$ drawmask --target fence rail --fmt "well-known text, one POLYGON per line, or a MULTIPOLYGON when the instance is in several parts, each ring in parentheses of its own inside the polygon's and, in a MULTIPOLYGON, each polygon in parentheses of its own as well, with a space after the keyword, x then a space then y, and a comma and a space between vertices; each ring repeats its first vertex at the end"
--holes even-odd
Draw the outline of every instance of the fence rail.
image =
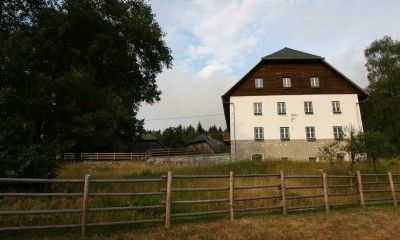
POLYGON ((66 160, 98 161, 144 161, 152 157, 175 156, 193 155, 208 154, 229 153, 229 148, 224 147, 219 149, 214 150, 209 148, 174 148, 156 149, 152 149, 148 151, 140 153, 123 153, 119 152, 113 153, 64 153, 63 159, 66 160))
POLYGON ((229 215, 230 219, 234 221, 236 213, 260 211, 280 211, 284 214, 293 211, 302 211, 312 209, 324 209, 328 213, 332 207, 359 205, 363 207, 370 204, 391 203, 396 207, 398 203, 396 193, 394 177, 399 177, 400 174, 362 174, 357 171, 356 175, 329 175, 325 173, 321 175, 285 175, 282 170, 280 174, 236 174, 232 171, 228 174, 208 175, 174 175, 169 171, 167 175, 151 179, 93 179, 87 174, 84 179, 26 179, 0 178, 0 183, 29 184, 47 183, 82 184, 82 192, 73 192, 69 193, 59 192, 48 193, 38 192, 15 192, 0 193, 0 197, 73 197, 82 199, 82 208, 63 209, 19 210, 0 210, 0 216, 13 216, 59 214, 81 214, 80 223, 68 224, 33 226, 1 226, 0 231, 67 228, 81 228, 81 235, 85 238, 87 227, 165 222, 166 229, 170 229, 173 218, 180 218, 213 215, 229 215), (106 196, 120 197, 129 196, 148 196, 157 195, 166 197, 160 204, 137 206, 90 207, 89 199, 93 197, 106 196), (124 221, 94 222, 88 221, 88 214, 102 212, 127 211, 135 211, 145 209, 161 209, 165 214, 148 219, 128 220, 124 221), (90 187, 94 184, 105 184, 140 184, 145 183, 150 184, 157 183, 164 186, 158 191, 138 192, 102 192, 90 191, 90 187), (191 179, 199 181, 217 178, 227 182, 225 186, 211 187, 198 187, 194 188, 174 187, 173 179, 191 179), (210 204, 227 203, 227 207, 223 209, 189 212, 173 212, 173 205, 210 204), (211 191, 216 191, 226 195, 222 198, 208 199, 203 198, 185 200, 173 199, 172 195, 181 192, 199 192, 196 196, 206 195, 211 191), (256 177, 261 178, 269 182, 273 181, 277 184, 270 184, 238 185, 237 181, 244 178, 248 179, 256 177), (264 188, 276 192, 255 196, 246 194, 247 190, 264 188), (261 206, 245 207, 240 207, 240 203, 248 201, 263 201, 261 206), (358 196, 358 202, 352 199, 339 203, 331 203, 331 199, 351 197, 358 196), (296 179, 300 181, 307 179, 314 181, 313 185, 292 185, 296 179), (309 204, 295 205, 293 201, 305 200, 316 201, 309 204), (299 195, 300 190, 317 191, 313 194, 299 195), (338 192, 339 188, 349 192, 338 192), (390 195, 380 196, 384 193, 390 193, 390 195), (275 203, 267 203, 267 199, 272 201, 275 203), (239 196, 238 191, 244 194, 239 196), (374 189, 368 189, 370 185, 374 189))

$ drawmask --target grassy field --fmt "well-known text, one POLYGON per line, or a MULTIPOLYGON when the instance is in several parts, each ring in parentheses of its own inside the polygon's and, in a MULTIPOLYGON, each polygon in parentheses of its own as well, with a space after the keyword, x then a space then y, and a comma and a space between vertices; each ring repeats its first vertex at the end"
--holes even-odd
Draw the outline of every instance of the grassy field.
MULTIPOLYGON (((129 163, 107 164, 103 165, 86 163, 70 163, 65 165, 59 174, 59 178, 83 178, 85 174, 90 174, 94 178, 158 178, 169 170, 176 174, 228 174, 230 170, 236 173, 278 173, 281 169, 287 174, 321 174, 322 170, 330 174, 349 174, 349 167, 347 163, 315 163, 280 161, 254 162, 243 161, 233 163, 208 166, 174 166, 154 167, 129 163)), ((81 198, 61 198, 51 197, 44 199, 30 197, 32 198, 6 198, 0 199, 0 210, 48 209, 61 208, 81 208, 81 198)), ((70 215, 8 216, 0 217, 0 226, 63 224, 75 224, 80 222, 80 214, 68 214, 70 215)), ((315 219, 314 227, 318 230, 318 218, 324 218, 324 214, 310 215, 306 214, 296 215, 292 217, 282 217, 280 212, 273 212, 266 216, 254 218, 254 214, 250 214, 231 225, 250 229, 253 221, 255 226, 266 227, 273 223, 278 219, 285 220, 292 219, 294 225, 297 220, 299 225, 305 224, 303 217, 315 219)), ((161 204, 165 196, 146 196, 142 197, 90 197, 89 207, 133 206, 142 205, 156 205, 161 204)), ((161 218, 163 209, 149 209, 149 210, 94 213, 89 214, 89 222, 99 222, 161 218)), ((165 187, 165 183, 151 183, 147 184, 96 184, 91 186, 91 192, 136 192, 157 191, 165 187)), ((196 231, 196 228, 206 228, 217 229, 228 222, 224 220, 227 216, 215 217, 220 220, 208 224, 209 219, 200 218, 202 221, 186 226, 179 223, 187 220, 174 220, 173 225, 178 224, 170 234, 172 239, 184 239, 185 235, 180 235, 180 232, 191 231, 196 231)), ((192 187, 227 187, 227 179, 204 179, 202 180, 174 180, 173 185, 177 187, 187 188, 192 187)), ((173 200, 195 200, 204 199, 227 198, 228 192, 209 192, 173 193, 173 200)), ((216 210, 227 209, 228 203, 214 203, 212 204, 180 205, 172 206, 173 213, 216 210)), ((40 186, 39 190, 45 192, 82 192, 82 184, 69 184, 68 186, 56 184, 40 186)), ((237 179, 234 185, 241 186, 271 184, 279 184, 279 178, 250 178, 248 179, 237 179)), ((279 206, 280 199, 270 199, 234 203, 236 208, 244 208, 264 206, 279 206)), ((247 196, 274 195, 279 194, 279 189, 253 189, 235 192, 236 197, 247 196)), ((382 160, 379 169, 380 173, 389 171, 400 172, 400 162, 396 159, 382 160)), ((154 227, 160 225, 150 225, 152 228, 145 228, 134 233, 135 239, 148 239, 144 233, 157 233, 168 238, 162 230, 154 227)), ((295 206, 323 204, 323 198, 317 199, 307 199, 291 200, 288 205, 295 206)), ((320 183, 320 179, 293 179, 286 181, 288 185, 296 186, 301 185, 315 185, 320 183)), ((289 190, 287 196, 302 196, 322 193, 321 189, 289 190)), ((331 198, 330 203, 353 202, 358 202, 358 195, 349 197, 331 198)), ((219 236, 215 230, 202 237, 199 232, 191 239, 215 239, 219 236)), ((359 164, 354 167, 353 171, 358 170, 365 172, 372 172, 370 165, 359 164)), ((262 235, 249 235, 249 238, 244 235, 237 235, 241 237, 231 239, 260 239, 262 235)), ((332 213, 332 222, 346 214, 342 209, 340 213, 332 213)), ((388 217, 393 216, 392 210, 381 209, 381 214, 388 217)), ((343 190, 335 190, 334 193, 358 192, 356 188, 343 190)), ((119 233, 118 229, 107 231, 100 231, 99 235, 119 233)), ((333 184, 348 184, 347 180, 337 179, 333 184)), ((132 233, 127 233, 120 238, 109 237, 104 239, 124 239, 132 233)), ((352 208, 351 212, 356 211, 349 220, 361 214, 352 208)), ((18 235, 6 234, 8 240, 18 235)), ((232 229, 222 229, 229 234, 235 233, 229 233, 232 229)), ((57 231, 55 237, 59 234, 64 235, 62 231, 57 231)), ((253 234, 269 234, 267 231, 253 234)), ((374 218, 374 212, 368 212, 374 218)), ((383 197, 390 197, 389 192, 383 197)), ((72 233, 79 233, 75 229, 72 233)), ((95 227, 94 232, 100 229, 95 227)), ((283 234, 278 231, 275 234, 283 234)), ((98 237, 92 239, 102 239, 98 237)))
MULTIPOLYGON (((217 240, 221 239, 242 240, 253 240, 276 239, 286 240, 293 239, 319 239, 330 240, 361 239, 368 240, 385 239, 389 240, 394 239, 400 239, 400 212, 390 207, 369 207, 364 210, 358 209, 343 209, 327 214, 320 212, 315 212, 292 214, 287 216, 277 215, 248 216, 232 221, 222 219, 213 219, 206 221, 192 221, 176 224, 169 232, 162 227, 140 228, 125 227, 123 228, 107 228, 91 230, 88 239, 95 240, 149 240, 160 239, 179 240, 183 239, 194 240, 217 240)), ((75 230, 50 232, 48 231, 36 232, 27 232, 5 236, 1 239, 31 239, 56 240, 79 239, 79 231, 75 230)))

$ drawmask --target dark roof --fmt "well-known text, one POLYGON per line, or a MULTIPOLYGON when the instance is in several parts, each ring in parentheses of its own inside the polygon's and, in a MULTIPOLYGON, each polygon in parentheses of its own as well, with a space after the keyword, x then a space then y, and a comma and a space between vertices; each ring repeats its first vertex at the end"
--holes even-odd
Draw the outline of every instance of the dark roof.
POLYGON ((322 57, 315 55, 303 52, 289 48, 285 47, 285 48, 266 56, 261 59, 264 60, 287 60, 306 59, 323 59, 322 57))
POLYGON ((157 137, 154 135, 150 133, 147 133, 142 136, 142 140, 147 141, 158 141, 157 137))
POLYGON ((199 143, 202 142, 206 142, 215 150, 217 150, 218 147, 222 145, 223 144, 219 141, 208 136, 204 134, 199 134, 201 135, 198 135, 189 141, 189 144, 199 143))

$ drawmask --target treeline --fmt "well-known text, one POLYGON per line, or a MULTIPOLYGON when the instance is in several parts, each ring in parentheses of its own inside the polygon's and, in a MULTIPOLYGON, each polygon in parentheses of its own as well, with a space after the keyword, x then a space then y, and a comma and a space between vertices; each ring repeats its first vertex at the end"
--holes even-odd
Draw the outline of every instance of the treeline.
POLYGON ((367 61, 366 65, 368 72, 368 78, 369 84, 366 90, 369 94, 368 98, 364 101, 360 103, 364 127, 365 131, 382 133, 388 142, 393 146, 397 153, 400 151, 400 42, 388 36, 386 36, 381 39, 375 41, 366 49, 364 53, 367 61))
POLYGON ((169 127, 162 131, 161 130, 155 131, 149 131, 154 134, 155 134, 162 143, 167 147, 172 148, 176 148, 187 147, 189 141, 195 137, 200 134, 210 135, 212 138, 222 142, 223 140, 223 131, 221 127, 216 127, 215 125, 211 126, 208 130, 204 129, 200 121, 195 128, 191 125, 187 127, 180 125, 176 127, 169 127))

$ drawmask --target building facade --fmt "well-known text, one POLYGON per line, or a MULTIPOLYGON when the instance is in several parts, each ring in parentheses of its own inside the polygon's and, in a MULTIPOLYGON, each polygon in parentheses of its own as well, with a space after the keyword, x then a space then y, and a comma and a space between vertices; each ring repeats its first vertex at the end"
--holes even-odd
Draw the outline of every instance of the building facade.
POLYGON ((341 139, 345 130, 351 128, 362 131, 362 121, 358 103, 367 97, 366 92, 359 87, 325 61, 322 57, 287 48, 279 51, 265 57, 227 92, 222 97, 226 121, 230 134, 231 155, 233 159, 263 159, 318 160, 318 152, 323 145, 341 139))

